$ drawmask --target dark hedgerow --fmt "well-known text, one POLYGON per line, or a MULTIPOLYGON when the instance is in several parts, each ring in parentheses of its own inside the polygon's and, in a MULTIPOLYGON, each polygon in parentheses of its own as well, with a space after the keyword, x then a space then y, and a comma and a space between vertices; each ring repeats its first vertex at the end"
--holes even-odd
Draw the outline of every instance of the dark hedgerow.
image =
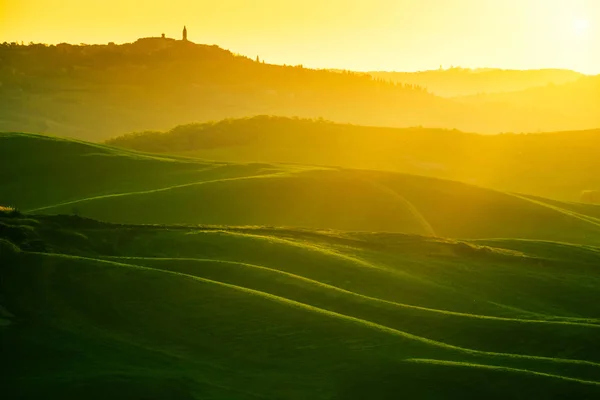
POLYGON ((0 216, 12 218, 21 217, 22 215, 21 213, 17 208, 8 206, 0 206, 0 216))

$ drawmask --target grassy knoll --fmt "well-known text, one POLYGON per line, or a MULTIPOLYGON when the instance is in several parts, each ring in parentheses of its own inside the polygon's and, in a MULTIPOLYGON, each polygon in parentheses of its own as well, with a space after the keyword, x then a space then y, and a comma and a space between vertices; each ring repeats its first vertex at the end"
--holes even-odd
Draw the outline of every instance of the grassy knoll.
POLYGON ((600 252, 599 248, 546 242, 496 240, 468 242, 392 233, 362 233, 255 227, 210 227, 109 224, 72 216, 23 215, 2 211, 0 217, 0 301, 5 322, 0 328, 7 382, 3 390, 18 398, 52 398, 219 399, 315 399, 470 398, 596 398, 600 393, 600 352, 596 342, 600 331, 600 308, 595 300, 600 282, 600 252))
POLYGON ((454 181, 381 171, 271 164, 236 164, 177 157, 152 155, 82 142, 29 134, 1 134, 0 139, 0 202, 27 211, 52 214, 77 214, 110 222, 140 224, 197 224, 282 226, 359 231, 384 231, 457 238, 516 238, 596 245, 600 243, 600 206, 566 203, 534 197, 501 192, 454 181))
POLYGON ((165 132, 139 132, 114 138, 106 142, 115 146, 159 153, 178 154, 209 159, 243 162, 274 162, 340 166, 347 168, 388 170, 467 182, 504 191, 524 193, 566 201, 580 201, 582 190, 600 190, 600 180, 596 171, 600 169, 600 130, 552 132, 545 133, 485 135, 443 129, 421 128, 386 128, 332 123, 327 121, 264 116, 257 116, 252 118, 230 119, 222 121, 182 125, 165 132))
POLYGON ((151 190, 157 187, 178 185, 197 181, 209 176, 213 178, 223 178, 258 174, 261 170, 260 166, 246 165, 230 165, 226 163, 206 162, 178 157, 152 155, 83 142, 42 135, 15 133, 0 133, 0 161, 2 168, 0 174, 2 188, 0 194, 3 204, 12 204, 24 209, 39 207, 60 202, 66 202, 84 197, 103 195, 125 191, 151 190))

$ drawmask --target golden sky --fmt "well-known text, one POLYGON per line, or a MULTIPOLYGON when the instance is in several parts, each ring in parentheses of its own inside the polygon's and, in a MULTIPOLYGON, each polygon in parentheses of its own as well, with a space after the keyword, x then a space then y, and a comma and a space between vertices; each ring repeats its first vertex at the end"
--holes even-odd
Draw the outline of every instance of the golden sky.
POLYGON ((197 43, 216 44, 231 51, 253 57, 258 56, 270 63, 303 64, 308 67, 343 68, 357 70, 388 70, 409 71, 440 68, 438 66, 491 67, 528 69, 539 68, 567 68, 598 75, 600 70, 600 0, 210 0, 172 0, 150 1, 117 0, 0 0, 0 41, 15 41, 53 43, 84 43, 131 42, 140 37, 155 36, 165 33, 170 37, 179 38, 184 24, 188 27, 189 39, 197 43))

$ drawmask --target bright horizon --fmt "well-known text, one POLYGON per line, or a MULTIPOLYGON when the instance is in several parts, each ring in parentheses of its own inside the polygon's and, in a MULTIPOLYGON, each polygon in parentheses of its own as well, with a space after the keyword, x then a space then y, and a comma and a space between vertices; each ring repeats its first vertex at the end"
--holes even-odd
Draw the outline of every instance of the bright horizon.
POLYGON ((257 0, 252 2, 240 0, 223 0, 216 2, 181 0, 140 5, 139 1, 127 0, 82 1, 68 0, 21 0, 17 2, 0 0, 0 42, 69 43, 128 43, 142 37, 159 36, 163 33, 172 38, 180 38, 183 25, 187 26, 189 39, 193 42, 218 46, 253 58, 257 56, 269 63, 302 65, 313 68, 336 68, 360 71, 419 71, 458 66, 466 68, 537 69, 556 68, 570 69, 588 74, 600 74, 600 52, 593 51, 600 47, 600 2, 593 0, 409 0, 257 0))

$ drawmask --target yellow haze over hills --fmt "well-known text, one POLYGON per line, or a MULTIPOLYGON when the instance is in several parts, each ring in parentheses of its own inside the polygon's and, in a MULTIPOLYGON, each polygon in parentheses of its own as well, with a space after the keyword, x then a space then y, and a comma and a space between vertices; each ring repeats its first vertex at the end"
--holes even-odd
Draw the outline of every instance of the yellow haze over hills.
MULTIPOLYGON (((28 46, 6 43, 0 45, 0 100, 4 106, 0 109, 0 130, 49 133, 91 140, 99 140, 132 131, 167 129, 183 123, 260 115, 298 116, 308 118, 322 117, 337 122, 374 126, 446 128, 481 133, 526 132, 592 129, 600 126, 599 100, 600 76, 577 78, 571 73, 548 75, 543 71, 521 72, 507 79, 522 88, 519 77, 530 76, 528 85, 536 85, 549 79, 553 85, 507 93, 504 97, 442 98, 431 89, 427 80, 420 84, 396 82, 361 73, 309 69, 301 65, 276 65, 234 54, 218 47, 167 38, 152 37, 138 40, 134 43, 85 46, 32 44, 28 46)), ((452 72, 448 74, 447 82, 456 81, 452 72)))
POLYGON ((595 0, 369 0, 257 0, 251 3, 244 0, 221 0, 217 2, 188 0, 140 3, 136 0, 79 1, 75 0, 2 0, 0 4, 0 41, 19 41, 40 43, 127 43, 144 36, 158 36, 164 32, 169 37, 179 38, 184 24, 188 27, 190 40, 200 43, 216 44, 253 58, 257 55, 271 63, 296 65, 301 64, 316 68, 339 68, 363 71, 413 71, 437 69, 440 64, 445 68, 453 65, 468 68, 539 69, 543 68, 568 69, 589 74, 600 74, 600 56, 596 50, 600 42, 600 4, 595 0))
POLYGON ((584 190, 600 190, 600 130, 531 134, 482 135, 450 130, 418 128, 402 129, 358 126, 319 121, 260 116, 255 118, 227 120, 211 123, 182 125, 165 132, 152 131, 135 133, 111 139, 109 144, 145 151, 178 154, 222 161, 294 163, 396 171, 461 181, 505 191, 524 193, 570 201, 579 201, 584 190))

